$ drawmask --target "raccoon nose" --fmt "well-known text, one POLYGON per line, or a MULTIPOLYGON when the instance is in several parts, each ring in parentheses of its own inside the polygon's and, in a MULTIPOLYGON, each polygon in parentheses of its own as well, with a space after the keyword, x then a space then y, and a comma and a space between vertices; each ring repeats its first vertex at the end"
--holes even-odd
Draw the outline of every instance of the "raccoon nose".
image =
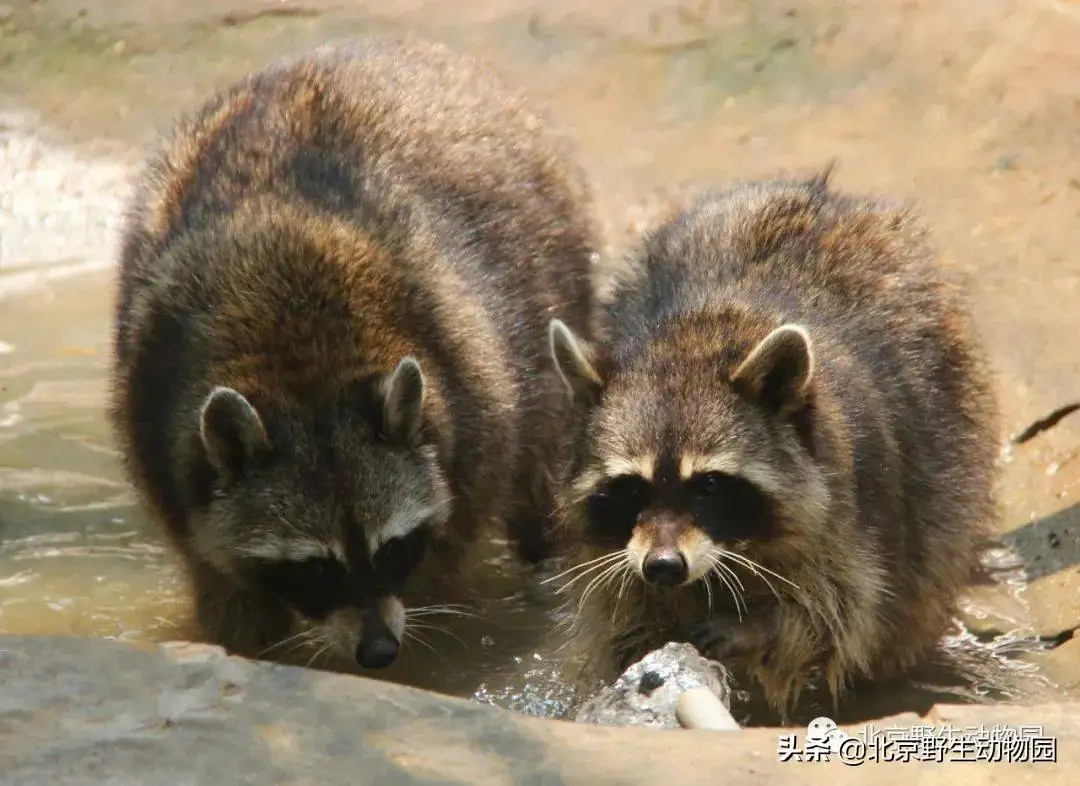
POLYGON ((356 659, 361 667, 369 669, 379 669, 386 668, 394 662, 399 650, 399 642, 391 635, 387 634, 362 638, 356 649, 356 659))
POLYGON ((688 575, 687 563, 683 557, 676 549, 654 549, 645 558, 642 570, 645 578, 648 582, 664 586, 676 586, 683 583, 688 575))

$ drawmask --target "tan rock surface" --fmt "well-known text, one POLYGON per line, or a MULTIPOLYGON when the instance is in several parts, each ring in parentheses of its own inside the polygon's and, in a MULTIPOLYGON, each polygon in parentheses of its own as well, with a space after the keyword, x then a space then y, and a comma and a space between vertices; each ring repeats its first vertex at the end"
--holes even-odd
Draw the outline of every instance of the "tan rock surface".
POLYGON ((781 761, 778 755, 779 734, 794 732, 805 747, 805 730, 749 729, 739 733, 589 726, 534 718, 381 681, 257 663, 224 656, 217 649, 194 645, 142 649, 99 640, 41 637, 0 637, 0 783, 12 786, 116 783, 161 784, 516 784, 733 784, 950 784, 959 782, 1069 784, 1076 781, 1071 763, 1080 760, 1080 706, 1067 704, 1020 707, 936 707, 924 720, 913 714, 875 721, 876 728, 917 724, 959 727, 1041 724, 1042 734, 1055 738, 1058 763, 866 763, 856 767, 837 761, 781 761))

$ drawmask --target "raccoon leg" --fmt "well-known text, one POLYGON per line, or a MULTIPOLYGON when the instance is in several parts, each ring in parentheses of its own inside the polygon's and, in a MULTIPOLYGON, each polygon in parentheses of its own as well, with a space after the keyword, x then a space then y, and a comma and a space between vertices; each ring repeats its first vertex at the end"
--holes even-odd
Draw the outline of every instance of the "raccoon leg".
POLYGON ((555 499, 551 477, 547 470, 533 471, 521 472, 516 485, 516 505, 508 523, 509 536, 520 559, 527 564, 536 564, 549 557, 553 550, 552 532, 554 519, 555 499))
POLYGON ((528 564, 536 564, 550 556, 552 550, 548 534, 550 523, 549 517, 533 509, 520 510, 510 521, 510 538, 514 543, 516 552, 520 560, 528 564))
POLYGON ((724 664, 737 663, 760 685, 769 704, 785 718, 798 700, 800 694, 823 660, 828 660, 828 647, 815 631, 807 614, 796 606, 776 606, 770 610, 756 610, 741 620, 734 614, 714 616, 700 623, 692 630, 690 641, 704 656, 724 664))
POLYGON ((756 612, 754 617, 739 619, 735 613, 714 615, 694 626, 690 633, 689 641, 702 655, 725 665, 735 661, 751 670, 757 664, 767 665, 771 662, 773 649, 776 645, 779 632, 774 612, 756 612))
POLYGON ((200 564, 193 567, 195 617, 198 633, 206 642, 222 646, 232 654, 253 658, 273 659, 287 653, 274 651, 276 645, 285 641, 291 633, 291 617, 289 611, 278 602, 267 596, 244 588, 219 571, 205 564, 200 564))

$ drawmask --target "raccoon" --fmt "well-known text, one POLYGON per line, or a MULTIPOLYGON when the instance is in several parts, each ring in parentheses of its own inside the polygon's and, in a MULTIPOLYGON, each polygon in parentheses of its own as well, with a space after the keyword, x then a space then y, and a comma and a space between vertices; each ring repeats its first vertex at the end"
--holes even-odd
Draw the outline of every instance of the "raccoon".
POLYGON ((570 405, 547 349, 546 325, 556 316, 591 335, 591 264, 596 244, 589 187, 568 142, 487 64, 434 42, 374 36, 333 42, 271 64, 224 89, 178 122, 146 164, 124 225, 117 295, 110 417, 133 484, 167 534, 191 580, 198 637, 257 658, 287 640, 314 640, 366 668, 383 668, 397 659, 410 607, 465 596, 469 545, 503 521, 522 558, 539 561, 548 551, 556 441, 552 427, 570 405))
POLYGON ((550 351, 577 407, 558 501, 571 569, 563 588, 583 607, 574 641, 598 656, 599 675, 609 678, 648 651, 671 640, 693 643, 704 655, 735 665, 785 719, 809 684, 824 684, 836 707, 855 682, 903 674, 943 635, 975 561, 975 552, 995 516, 997 406, 988 364, 963 294, 939 267, 928 228, 911 207, 837 192, 826 172, 805 180, 773 178, 709 190, 647 236, 604 301, 597 339, 589 342, 557 318, 549 326, 550 351), (600 650, 590 634, 603 631, 600 650))

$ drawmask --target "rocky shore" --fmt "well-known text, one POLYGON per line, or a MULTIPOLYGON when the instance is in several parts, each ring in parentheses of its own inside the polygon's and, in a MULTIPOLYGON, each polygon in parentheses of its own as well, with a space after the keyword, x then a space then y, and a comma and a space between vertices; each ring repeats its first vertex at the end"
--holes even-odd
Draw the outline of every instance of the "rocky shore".
MULTIPOLYGON (((143 648, 94 639, 0 636, 0 782, 6 786, 81 786, 85 784, 260 784, 371 784, 381 786, 396 784, 568 784, 790 785, 1005 783, 1072 784, 1073 768, 1035 760, 1025 751, 1015 763, 989 761, 987 751, 961 766, 911 761, 843 763, 835 753, 826 761, 806 761, 806 730, 755 728, 738 732, 616 728, 534 718, 463 700, 374 680, 229 658, 216 648, 180 644, 143 648)), ((1046 704, 1029 706, 937 706, 923 718, 910 714, 876 720, 874 727, 906 729, 927 724, 944 729, 1038 726, 1038 737, 1054 741, 1041 749, 1061 763, 1080 761, 1080 706, 1046 704)), ((861 729, 841 727, 844 733, 857 734, 861 729)))

